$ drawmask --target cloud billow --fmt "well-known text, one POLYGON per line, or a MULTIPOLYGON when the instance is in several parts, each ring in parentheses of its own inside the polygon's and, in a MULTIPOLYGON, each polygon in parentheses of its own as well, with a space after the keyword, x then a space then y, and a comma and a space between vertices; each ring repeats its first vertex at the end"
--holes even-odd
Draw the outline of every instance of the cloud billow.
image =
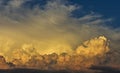
POLYGON ((99 37, 97 36, 103 35, 109 38, 112 51, 119 51, 120 46, 119 45, 119 41, 117 40, 120 40, 119 35, 120 37, 120 30, 111 28, 109 26, 103 25, 108 21, 110 21, 110 19, 103 19, 103 17, 102 15, 93 13, 87 14, 78 18, 73 17, 71 16, 73 11, 79 8, 79 9, 81 8, 75 5, 67 5, 62 1, 55 0, 53 1, 49 1, 44 5, 44 9, 42 9, 38 6, 40 5, 34 5, 34 7, 32 9, 24 6, 25 3, 33 0, 11 0, 4 2, 6 1, 1 0, 0 3, 0 41, 1 39, 0 44, 2 44, 0 47, 1 52, 0 53, 8 58, 10 54, 17 50, 22 49, 26 52, 28 48, 35 48, 39 54, 47 54, 54 53, 54 52, 59 54, 62 52, 67 52, 72 53, 74 49, 75 50, 78 45, 82 44, 82 42, 94 37, 99 37))

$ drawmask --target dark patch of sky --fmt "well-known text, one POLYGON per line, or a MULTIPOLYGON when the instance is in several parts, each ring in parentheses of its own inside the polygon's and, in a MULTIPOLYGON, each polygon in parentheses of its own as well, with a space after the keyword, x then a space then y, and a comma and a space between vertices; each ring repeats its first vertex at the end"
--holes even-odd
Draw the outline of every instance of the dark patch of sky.
POLYGON ((37 5, 42 9, 44 9, 44 5, 46 4, 48 0, 30 0, 26 1, 23 5, 24 7, 32 9, 37 5))
MULTIPOLYGON (((115 28, 120 27, 120 19, 119 21, 120 17, 120 13, 119 15, 120 11, 120 0, 68 0, 72 3, 70 4, 74 4, 83 5, 84 13, 91 12, 93 12, 101 14, 106 18, 113 18, 113 22, 109 23, 109 25, 115 28)), ((78 16, 82 15, 81 14, 80 10, 76 10, 78 11, 74 12, 74 15, 78 17, 78 16)))

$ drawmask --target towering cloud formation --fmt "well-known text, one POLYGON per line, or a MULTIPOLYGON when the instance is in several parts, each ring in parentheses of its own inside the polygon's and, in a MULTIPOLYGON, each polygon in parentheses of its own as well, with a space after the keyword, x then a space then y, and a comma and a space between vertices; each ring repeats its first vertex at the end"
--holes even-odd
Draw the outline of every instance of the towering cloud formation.
POLYGON ((88 57, 90 56, 91 57, 98 55, 101 56, 108 52, 109 50, 107 39, 103 36, 101 36, 98 38, 92 39, 83 43, 84 44, 80 46, 76 49, 76 53, 82 55, 84 55, 88 57))
POLYGON ((104 36, 100 36, 100 37, 92 39, 83 43, 82 45, 72 52, 74 52, 74 54, 63 53, 59 54, 61 55, 54 53, 47 55, 41 55, 37 54, 31 55, 29 53, 27 54, 28 53, 23 51, 19 51, 13 55, 17 56, 15 57, 14 58, 11 62, 12 63, 6 63, 5 59, 1 56, 0 61, 0 66, 2 66, 6 68, 10 67, 10 66, 14 68, 20 67, 40 69, 43 70, 70 70, 68 69, 73 70, 80 70, 82 69, 91 67, 93 65, 106 64, 104 63, 107 59, 107 54, 109 51, 108 43, 106 38, 104 36))
MULTIPOLYGON (((80 51, 85 49, 90 45, 86 44, 90 41, 88 41, 82 45, 84 45, 84 47, 82 46, 78 47, 82 42, 89 39, 94 37, 98 37, 100 35, 104 35, 110 39, 110 45, 112 51, 119 51, 120 45, 118 45, 119 43, 120 37, 119 39, 120 34, 120 30, 118 29, 114 29, 107 27, 109 26, 103 25, 108 21, 110 21, 110 19, 103 19, 101 15, 93 13, 87 14, 82 16, 78 18, 74 18, 72 14, 72 12, 76 10, 82 8, 79 6, 66 4, 66 2, 57 0, 51 0, 46 3, 42 8, 38 5, 34 5, 31 9, 29 6, 25 6, 29 3, 35 0, 7 0, 9 1, 4 0, 0 0, 0 54, 4 56, 5 56, 6 60, 9 61, 13 61, 13 59, 18 59, 22 60, 22 63, 26 63, 31 57, 31 56, 39 54, 48 54, 55 53, 59 54, 63 52, 65 52, 69 54, 73 54, 73 50, 74 52, 76 50, 79 55, 80 51), (79 47, 78 48, 78 49, 75 48, 79 47), (82 47, 83 49, 80 48, 82 47)), ((99 50, 100 52, 98 53, 97 54, 101 53, 101 52, 106 53, 107 47, 105 47, 106 49, 106 50, 100 49, 103 48, 103 47, 96 49, 94 49, 98 46, 106 46, 104 44, 103 38, 99 38, 101 43, 98 44, 94 43, 97 45, 96 47, 95 48, 93 43, 89 43, 93 46, 85 51, 93 50, 96 50, 95 51, 99 50)), ((94 42, 99 42, 100 41, 96 41, 94 42)), ((93 51, 96 56, 96 54, 94 51, 93 51)), ((85 55, 85 53, 82 54, 85 55)))

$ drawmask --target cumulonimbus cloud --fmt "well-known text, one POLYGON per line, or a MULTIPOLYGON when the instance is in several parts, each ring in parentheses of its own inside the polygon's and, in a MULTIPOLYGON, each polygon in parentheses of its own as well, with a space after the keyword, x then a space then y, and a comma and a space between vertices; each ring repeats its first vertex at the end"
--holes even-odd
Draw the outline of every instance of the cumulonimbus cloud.
POLYGON ((67 5, 62 1, 54 0, 56 1, 48 1, 47 4, 45 4, 43 9, 39 8, 38 4, 37 6, 36 4, 33 9, 28 8, 24 7, 24 4, 31 0, 10 0, 4 4, 5 0, 1 0, 0 3, 0 48, 0 53, 8 58, 14 50, 15 51, 18 49, 23 49, 24 51, 28 51, 26 50, 34 48, 38 51, 36 52, 42 54, 47 54, 55 52, 56 53, 66 52, 73 53, 71 52, 77 48, 82 42, 94 37, 96 37, 102 35, 107 36, 110 41, 111 48, 114 52, 116 49, 118 52, 120 47, 119 44, 120 37, 119 39, 120 34, 120 30, 111 28, 109 26, 105 25, 108 20, 109 22, 109 19, 104 19, 103 20, 102 15, 93 13, 87 14, 78 18, 72 17, 72 12, 78 8, 74 5, 67 5))

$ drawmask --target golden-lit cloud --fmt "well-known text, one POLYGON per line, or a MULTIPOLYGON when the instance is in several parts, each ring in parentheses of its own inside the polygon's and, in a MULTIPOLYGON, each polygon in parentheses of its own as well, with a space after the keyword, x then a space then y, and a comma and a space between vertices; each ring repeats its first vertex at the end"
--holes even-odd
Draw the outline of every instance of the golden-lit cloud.
POLYGON ((4 66, 6 68, 22 68, 20 67, 29 68, 35 68, 43 70, 70 70, 68 69, 73 70, 80 70, 84 68, 88 68, 94 65, 106 64, 104 62, 106 61, 107 55, 107 54, 109 51, 110 50, 108 46, 109 46, 107 40, 108 39, 103 36, 101 36, 90 40, 83 43, 83 45, 80 45, 77 49, 72 52, 74 52, 73 54, 65 53, 64 52, 60 54, 53 53, 51 54, 47 54, 49 55, 45 54, 43 55, 37 54, 35 49, 32 49, 32 51, 32 52, 30 52, 29 52, 25 50, 25 51, 21 49, 20 49, 16 51, 15 50, 13 54, 12 55, 13 59, 12 60, 10 63, 6 62, 4 57, 1 56, 0 60, 0 68, 2 68, 1 66, 4 66), (36 53, 34 55, 32 54, 31 56, 31 53, 34 52, 32 53, 36 53))
MULTIPOLYGON (((81 52, 76 50, 81 50, 86 53, 82 54, 85 55, 93 50, 92 52, 95 54, 94 56, 107 53, 108 49, 107 47, 103 47, 105 46, 105 42, 102 40, 98 41, 94 41, 96 42, 89 45, 86 43, 90 41, 88 41, 83 44, 88 46, 88 48, 81 46, 83 42, 92 38, 102 35, 106 36, 110 41, 110 47, 112 51, 119 51, 120 45, 118 45, 119 43, 120 37, 119 39, 120 34, 120 30, 118 29, 113 29, 105 25, 104 24, 108 21, 110 21, 110 19, 103 19, 101 15, 93 13, 87 14, 79 18, 75 18, 71 16, 73 11, 81 7, 78 7, 74 5, 65 5, 65 3, 57 0, 53 1, 48 1, 46 5, 45 4, 44 9, 41 9, 36 5, 33 9, 25 8, 22 6, 27 0, 20 0, 18 1, 14 0, 10 0, 7 5, 3 5, 1 4, 0 7, 2 7, 2 9, 0 9, 0 55, 1 53, 5 57, 7 61, 13 61, 15 58, 14 63, 17 64, 22 64, 19 62, 25 63, 29 61, 33 55, 41 55, 48 54, 57 53, 58 55, 64 52, 70 55, 72 55, 76 52, 73 51, 77 51, 78 55, 81 52), (94 48, 94 44, 96 45, 94 48), (99 53, 97 52, 95 51, 99 51, 99 53), (101 46, 100 47, 100 48, 97 47, 101 46), (20 61, 15 61, 18 60, 20 61)), ((57 60, 59 60, 60 64, 64 58, 62 57, 61 57, 57 60)), ((75 63, 77 61, 77 57, 76 59, 75 63)), ((40 63, 44 66, 42 62, 40 63)), ((2 1, 0 1, 0 3, 2 3, 2 1)), ((48 61, 46 60, 46 62, 50 62, 48 61)), ((69 55, 67 58, 68 59, 69 55)), ((90 64, 91 66, 91 61, 90 64)))

